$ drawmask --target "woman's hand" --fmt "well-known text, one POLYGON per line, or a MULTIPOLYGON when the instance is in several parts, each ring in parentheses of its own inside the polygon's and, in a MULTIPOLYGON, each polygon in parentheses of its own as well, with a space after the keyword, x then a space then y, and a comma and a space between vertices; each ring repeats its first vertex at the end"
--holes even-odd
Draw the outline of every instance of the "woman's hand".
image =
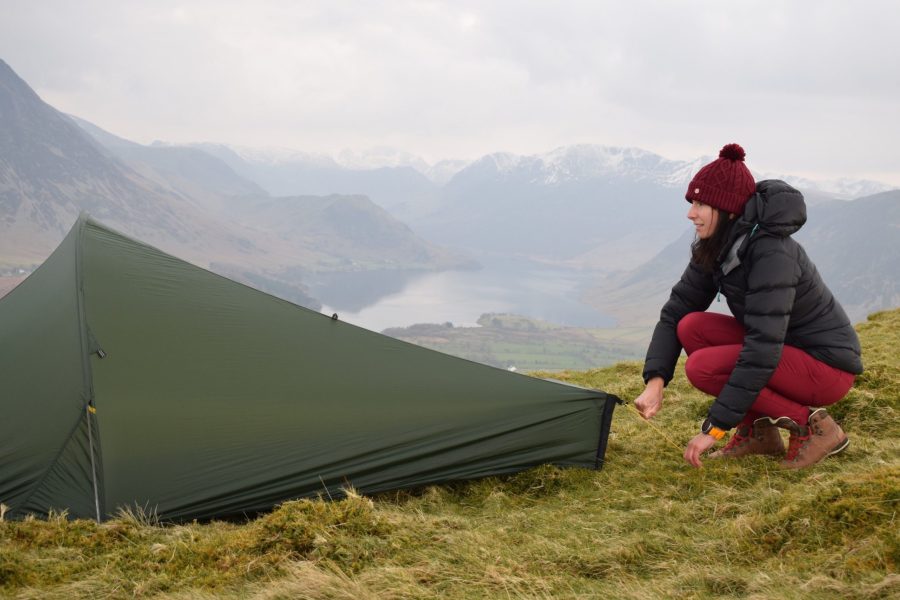
POLYGON ((708 434, 700 433, 693 438, 688 444, 684 452, 684 458, 687 462, 695 467, 703 467, 699 457, 704 452, 716 444, 716 439, 708 434))
POLYGON ((646 419, 650 419, 661 409, 663 396, 664 381, 662 377, 656 377, 649 380, 646 385, 645 389, 635 400, 635 406, 642 416, 646 419))

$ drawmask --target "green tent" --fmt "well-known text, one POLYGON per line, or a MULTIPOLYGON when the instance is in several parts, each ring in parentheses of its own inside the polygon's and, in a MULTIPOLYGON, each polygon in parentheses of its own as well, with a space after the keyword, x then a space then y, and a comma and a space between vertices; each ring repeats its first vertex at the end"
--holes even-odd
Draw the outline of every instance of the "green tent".
POLYGON ((517 374, 452 357, 356 327, 229 280, 115 232, 83 215, 47 261, 0 302, 0 498, 13 518, 65 509, 73 517, 106 519, 120 507, 140 505, 168 520, 201 519, 254 513, 290 498, 339 493, 346 485, 366 493, 514 472, 544 463, 592 467, 602 464, 615 397, 604 393, 517 374))

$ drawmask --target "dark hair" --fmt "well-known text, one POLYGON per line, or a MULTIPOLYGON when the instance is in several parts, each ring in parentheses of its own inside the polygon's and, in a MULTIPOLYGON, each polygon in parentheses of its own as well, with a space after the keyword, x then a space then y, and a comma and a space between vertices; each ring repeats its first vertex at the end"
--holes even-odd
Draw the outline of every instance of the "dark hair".
POLYGON ((730 213, 725 210, 717 208, 718 217, 715 231, 711 236, 705 239, 695 239, 692 245, 692 260, 699 265, 706 271, 711 272, 716 268, 719 257, 722 252, 727 241, 728 241, 730 232, 735 220, 730 217, 730 213))

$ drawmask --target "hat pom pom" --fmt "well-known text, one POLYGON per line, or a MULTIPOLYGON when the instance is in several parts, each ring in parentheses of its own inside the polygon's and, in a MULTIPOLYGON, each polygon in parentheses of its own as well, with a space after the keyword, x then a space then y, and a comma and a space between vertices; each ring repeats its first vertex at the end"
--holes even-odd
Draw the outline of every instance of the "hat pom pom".
POLYGON ((741 146, 735 143, 731 143, 724 146, 719 153, 719 157, 737 161, 744 161, 745 157, 745 151, 741 146))

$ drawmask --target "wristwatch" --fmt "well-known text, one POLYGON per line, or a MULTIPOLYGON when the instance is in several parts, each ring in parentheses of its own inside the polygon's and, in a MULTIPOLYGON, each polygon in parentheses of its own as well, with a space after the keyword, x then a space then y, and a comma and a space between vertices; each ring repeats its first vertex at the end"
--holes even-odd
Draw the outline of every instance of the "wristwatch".
POLYGON ((713 437, 717 440, 720 440, 725 435, 726 431, 714 426, 707 417, 703 422, 701 426, 701 432, 709 435, 713 437))

